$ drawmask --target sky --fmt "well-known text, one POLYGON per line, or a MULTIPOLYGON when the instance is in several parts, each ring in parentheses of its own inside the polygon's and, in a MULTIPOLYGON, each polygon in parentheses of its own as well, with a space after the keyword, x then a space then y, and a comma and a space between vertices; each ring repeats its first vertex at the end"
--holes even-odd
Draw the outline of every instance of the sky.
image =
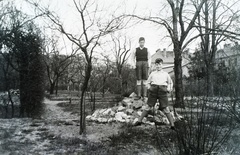
MULTIPOLYGON (((164 0, 93 0, 94 4, 98 4, 99 10, 101 10, 101 16, 104 20, 111 16, 114 12, 116 15, 125 13, 128 14, 136 14, 142 16, 147 16, 152 15, 156 16, 167 17, 171 16, 171 12, 168 6, 167 2, 164 0)), ((133 25, 132 26, 122 31, 127 37, 131 39, 131 48, 132 50, 138 46, 138 37, 145 37, 146 41, 146 46, 149 50, 151 54, 155 53, 157 49, 164 49, 171 50, 173 49, 171 41, 165 28, 149 22, 144 22, 133 25)), ((49 7, 49 10, 54 11, 59 17, 64 26, 68 32, 75 34, 79 34, 80 19, 78 14, 73 4, 73 0, 36 0, 40 6, 49 7)), ((45 28, 49 21, 46 21, 40 18, 41 19, 37 19, 37 23, 39 24, 49 36, 55 34, 60 36, 59 42, 59 46, 65 47, 61 53, 69 53, 71 50, 71 42, 65 37, 59 33, 45 28)), ((14 2, 18 8, 30 15, 34 16, 36 11, 23 0, 14 0, 14 2)), ((196 40, 195 42, 191 43, 188 47, 190 50, 190 52, 194 52, 196 47, 200 41, 196 40)), ((94 9, 90 7, 89 10, 94 9)), ((194 33, 192 31, 192 36, 194 33)))
MULTIPOLYGON (((131 39, 131 48, 133 49, 138 46, 138 37, 145 37, 146 41, 146 46, 149 50, 151 54, 155 53, 157 49, 161 49, 165 48, 171 50, 172 48, 170 39, 165 37, 167 34, 164 28, 155 25, 149 22, 145 22, 134 25, 127 29, 123 30, 127 37, 131 39)), ((157 12, 162 6, 159 0, 110 0, 112 1, 106 0, 98 0, 98 5, 99 3, 100 8, 106 9, 110 14, 114 11, 119 14, 126 13, 133 13, 141 15, 148 14, 153 12, 157 12)), ((47 7, 56 13, 64 24, 66 29, 74 33, 78 33, 78 24, 75 23, 79 22, 79 15, 76 11, 71 0, 39 0, 38 3, 42 6, 47 7)), ((15 0, 17 7, 28 14, 34 16, 34 9, 30 6, 23 0, 15 0)), ((69 45, 69 41, 65 38, 60 38, 60 43, 61 41, 62 46, 69 45)), ((37 21, 40 26, 44 27, 45 23, 41 20, 37 21)), ((47 30, 46 31, 50 36, 52 32, 47 30)), ((69 48, 70 51, 70 45, 69 48)), ((58 32, 53 32, 56 33, 58 32)))

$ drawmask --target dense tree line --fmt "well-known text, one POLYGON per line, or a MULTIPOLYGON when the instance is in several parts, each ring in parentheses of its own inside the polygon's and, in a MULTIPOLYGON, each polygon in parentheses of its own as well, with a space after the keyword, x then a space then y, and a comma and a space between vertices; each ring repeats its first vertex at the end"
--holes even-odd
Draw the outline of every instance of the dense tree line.
MULTIPOLYGON (((216 62, 213 64, 213 68, 211 74, 212 78, 214 79, 211 83, 213 89, 211 93, 215 96, 239 96, 240 92, 240 89, 235 86, 239 85, 239 66, 237 61, 235 65, 229 65, 231 64, 226 65, 224 62, 228 63, 232 60, 231 55, 226 58, 222 58, 226 60, 221 60, 221 58, 214 58, 216 62)), ((190 61, 189 65, 188 66, 189 72, 189 76, 190 77, 186 78, 187 82, 186 86, 184 86, 192 89, 186 89, 186 95, 193 94, 198 96, 201 95, 206 95, 209 93, 205 91, 198 91, 201 90, 207 89, 208 83, 208 72, 207 67, 204 61, 204 53, 200 50, 202 49, 198 49, 193 55, 189 57, 190 61), (199 83, 201 88, 198 87, 199 83)), ((239 53, 240 50, 239 45, 234 45, 230 47, 232 51, 239 53)), ((222 49, 218 51, 224 53, 222 49)), ((235 56, 234 54, 233 57, 235 56)))
POLYGON ((37 27, 32 21, 24 22, 25 17, 21 13, 19 10, 13 9, 10 13, 6 15, 7 22, 1 23, 0 27, 1 35, 1 51, 2 69, 1 73, 4 78, 5 84, 1 89, 5 91, 9 91, 9 89, 20 89, 20 104, 19 117, 33 117, 40 116, 41 111, 43 106, 42 102, 44 97, 45 75, 45 68, 43 60, 43 42, 40 31, 37 27))

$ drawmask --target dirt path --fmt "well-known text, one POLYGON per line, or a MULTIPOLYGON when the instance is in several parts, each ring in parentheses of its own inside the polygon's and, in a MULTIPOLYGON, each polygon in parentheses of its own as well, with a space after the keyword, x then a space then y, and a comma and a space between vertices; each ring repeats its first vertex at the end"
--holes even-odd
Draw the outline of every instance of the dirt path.
POLYGON ((46 98, 44 102, 46 105, 45 112, 42 119, 35 119, 33 120, 28 118, 20 119, 0 119, 0 155, 18 154, 22 155, 29 154, 71 154, 79 152, 83 152, 87 144, 94 143, 98 143, 110 136, 118 133, 119 124, 97 124, 93 123, 87 124, 87 133, 84 137, 79 135, 79 127, 78 118, 77 114, 71 114, 70 112, 66 112, 60 107, 56 104, 63 102, 61 101, 51 101, 46 98))
POLYGON ((45 112, 43 116, 43 120, 45 120, 48 124, 48 129, 49 131, 54 133, 54 135, 59 135, 62 137, 68 138, 70 137, 81 138, 78 133, 78 116, 76 115, 70 114, 70 112, 64 112, 61 107, 60 107, 56 105, 64 101, 51 101, 47 99, 46 98, 44 102, 46 105, 45 112))
POLYGON ((51 154, 69 152, 69 150, 69 148, 73 150, 77 151, 81 151, 81 147, 79 147, 82 141, 77 134, 77 127, 73 120, 75 117, 66 112, 63 112, 61 108, 57 106, 58 102, 52 101, 45 99, 44 103, 46 104, 46 110, 44 115, 42 119, 35 119, 33 120, 29 118, 19 119, 14 118, 12 119, 0 119, 0 154, 32 154, 51 154), (76 148, 71 148, 70 146, 67 150, 63 147, 67 141, 70 144, 69 140, 73 140, 77 143, 79 143, 78 146, 75 145, 76 148))

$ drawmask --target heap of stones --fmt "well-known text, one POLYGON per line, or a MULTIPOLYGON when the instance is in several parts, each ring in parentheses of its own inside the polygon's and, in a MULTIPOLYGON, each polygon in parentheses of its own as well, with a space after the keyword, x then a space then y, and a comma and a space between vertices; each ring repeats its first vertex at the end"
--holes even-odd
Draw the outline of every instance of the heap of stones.
MULTIPOLYGON (((107 123, 116 122, 127 123, 131 124, 136 122, 141 115, 147 103, 142 100, 135 100, 136 93, 132 93, 129 97, 125 97, 122 101, 118 103, 118 105, 111 108, 99 109, 98 109, 91 115, 89 115, 85 118, 89 121, 92 121, 100 123, 107 123)), ((152 115, 150 115, 146 118, 143 119, 143 123, 154 125, 154 121, 164 124, 169 124, 169 122, 166 117, 161 111, 157 110, 153 111, 152 110, 152 115)), ((158 109, 158 105, 157 103, 154 109, 158 109)), ((173 112, 171 112, 172 116, 174 116, 173 112)), ((175 120, 180 118, 178 118, 174 117, 175 120)), ((177 116, 180 117, 182 116, 177 116)))

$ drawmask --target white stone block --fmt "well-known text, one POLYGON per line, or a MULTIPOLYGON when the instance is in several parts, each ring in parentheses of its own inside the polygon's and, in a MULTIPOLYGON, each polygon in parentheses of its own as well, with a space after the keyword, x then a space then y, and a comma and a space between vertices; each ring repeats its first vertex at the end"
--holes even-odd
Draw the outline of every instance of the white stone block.
POLYGON ((142 113, 143 112, 139 111, 137 113, 140 117, 142 113))
POLYGON ((110 114, 112 110, 110 107, 109 109, 105 110, 102 114, 105 116, 110 114))
POLYGON ((134 92, 130 94, 129 97, 133 98, 137 96, 138 95, 134 92))
POLYGON ((122 111, 126 109, 125 107, 121 106, 119 106, 117 110, 118 111, 122 111))
POLYGON ((86 120, 91 120, 92 118, 91 114, 90 116, 89 114, 87 117, 86 115, 86 120))

